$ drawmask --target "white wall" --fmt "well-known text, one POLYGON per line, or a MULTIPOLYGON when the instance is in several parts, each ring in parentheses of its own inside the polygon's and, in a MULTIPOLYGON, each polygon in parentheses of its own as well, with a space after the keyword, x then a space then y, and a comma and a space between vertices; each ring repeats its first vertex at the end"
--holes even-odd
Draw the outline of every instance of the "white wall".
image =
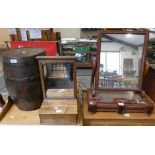
POLYGON ((5 44, 5 41, 10 41, 10 36, 7 28, 0 28, 0 48, 4 48, 5 44))
POLYGON ((54 28, 54 32, 61 32, 61 37, 64 38, 74 38, 79 39, 80 37, 80 28, 54 28))
POLYGON ((149 35, 149 39, 154 39, 155 37, 155 33, 150 33, 149 35))
MULTIPOLYGON (((120 72, 123 76, 123 59, 133 59, 133 62, 134 68, 132 69, 136 70, 136 74, 134 75, 138 76, 139 70, 139 66, 138 62, 139 64, 139 59, 140 59, 142 55, 141 56, 142 52, 142 47, 139 47, 138 50, 136 50, 127 46, 126 46, 122 44, 110 42, 105 42, 101 44, 101 50, 102 52, 107 51, 120 52, 120 72), (121 47, 123 47, 127 50, 123 52, 121 50, 121 47), (135 53, 137 54, 132 54, 135 53)), ((115 63, 114 61, 110 63, 115 63)))

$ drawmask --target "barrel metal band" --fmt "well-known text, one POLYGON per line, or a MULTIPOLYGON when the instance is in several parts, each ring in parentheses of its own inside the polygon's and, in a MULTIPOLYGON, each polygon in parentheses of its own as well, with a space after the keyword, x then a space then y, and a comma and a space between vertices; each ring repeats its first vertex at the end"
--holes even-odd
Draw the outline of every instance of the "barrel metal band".
POLYGON ((18 82, 22 82, 31 81, 37 78, 39 78, 39 75, 35 75, 35 76, 24 78, 17 79, 15 78, 6 78, 5 76, 5 80, 18 82))
POLYGON ((35 62, 31 62, 19 63, 13 63, 15 64, 11 63, 5 63, 4 61, 3 66, 16 67, 25 67, 34 65, 38 65, 36 61, 36 64, 35 62))

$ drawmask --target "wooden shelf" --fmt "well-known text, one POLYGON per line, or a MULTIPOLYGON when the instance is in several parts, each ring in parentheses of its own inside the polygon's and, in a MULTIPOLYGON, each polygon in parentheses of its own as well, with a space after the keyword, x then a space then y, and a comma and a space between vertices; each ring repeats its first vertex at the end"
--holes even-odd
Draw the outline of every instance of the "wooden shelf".
POLYGON ((149 49, 146 51, 151 52, 155 52, 155 49, 149 49))

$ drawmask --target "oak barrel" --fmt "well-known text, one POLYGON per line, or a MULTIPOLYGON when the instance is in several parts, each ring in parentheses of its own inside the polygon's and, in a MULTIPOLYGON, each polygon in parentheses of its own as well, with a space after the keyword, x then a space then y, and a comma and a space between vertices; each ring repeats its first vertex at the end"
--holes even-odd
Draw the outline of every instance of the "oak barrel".
POLYGON ((41 106, 43 99, 40 77, 38 63, 36 56, 41 56, 45 55, 45 50, 41 48, 21 48, 17 49, 13 49, 6 51, 4 55, 3 56, 3 64, 4 76, 6 87, 10 96, 14 101, 14 102, 20 110, 28 111, 35 110, 41 107, 41 106))

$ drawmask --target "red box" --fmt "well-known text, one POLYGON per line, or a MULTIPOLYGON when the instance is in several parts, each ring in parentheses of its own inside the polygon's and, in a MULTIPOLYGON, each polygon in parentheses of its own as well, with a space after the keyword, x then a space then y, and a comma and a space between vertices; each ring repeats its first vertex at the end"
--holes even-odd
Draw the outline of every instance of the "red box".
POLYGON ((11 41, 10 44, 11 48, 16 48, 29 47, 33 47, 44 48, 46 52, 46 55, 49 56, 56 56, 57 54, 57 42, 55 41, 11 41))

